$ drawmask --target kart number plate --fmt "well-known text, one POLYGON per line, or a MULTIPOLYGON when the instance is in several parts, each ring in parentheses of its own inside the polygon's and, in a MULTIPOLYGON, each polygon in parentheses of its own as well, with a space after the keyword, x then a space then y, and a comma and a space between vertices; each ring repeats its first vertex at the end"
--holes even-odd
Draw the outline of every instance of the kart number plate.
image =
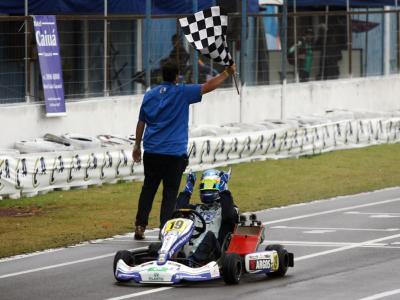
POLYGON ((271 269, 271 260, 269 259, 258 259, 256 260, 250 260, 249 263, 249 269, 253 271, 267 269, 271 269))
POLYGON ((187 226, 187 221, 184 219, 172 219, 174 220, 169 220, 165 226, 165 234, 171 231, 174 231, 183 232, 187 226))

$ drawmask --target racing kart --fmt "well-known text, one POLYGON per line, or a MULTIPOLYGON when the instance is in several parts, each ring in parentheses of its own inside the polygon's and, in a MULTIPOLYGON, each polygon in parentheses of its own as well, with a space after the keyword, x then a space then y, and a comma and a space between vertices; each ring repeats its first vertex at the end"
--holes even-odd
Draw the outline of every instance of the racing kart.
POLYGON ((289 267, 294 267, 294 254, 290 253, 281 245, 263 245, 265 230, 264 226, 253 213, 248 220, 246 216, 241 215, 233 233, 227 235, 222 246, 220 259, 202 265, 191 260, 189 254, 192 240, 200 236, 206 229, 206 223, 201 214, 194 210, 188 209, 175 210, 173 218, 166 223, 161 232, 162 242, 152 243, 147 247, 131 251, 125 250, 118 251, 114 258, 113 268, 115 279, 119 282, 135 281, 137 283, 166 284, 175 284, 184 281, 203 281, 221 278, 228 284, 238 284, 244 273, 265 274, 270 277, 284 277, 289 267))

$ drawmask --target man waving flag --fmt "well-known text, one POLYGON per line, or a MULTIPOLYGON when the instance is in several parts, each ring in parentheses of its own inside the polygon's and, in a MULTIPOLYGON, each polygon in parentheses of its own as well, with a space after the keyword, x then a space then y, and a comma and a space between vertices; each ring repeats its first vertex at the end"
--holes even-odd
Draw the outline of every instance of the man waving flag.
MULTIPOLYGON (((220 64, 226 66, 230 66, 234 64, 230 53, 229 52, 226 40, 226 35, 228 23, 227 15, 222 15, 219 6, 213 6, 188 17, 182 18, 179 20, 184 34, 189 43, 202 54, 220 64)), ((236 85, 236 79, 234 76, 235 83, 236 85)))

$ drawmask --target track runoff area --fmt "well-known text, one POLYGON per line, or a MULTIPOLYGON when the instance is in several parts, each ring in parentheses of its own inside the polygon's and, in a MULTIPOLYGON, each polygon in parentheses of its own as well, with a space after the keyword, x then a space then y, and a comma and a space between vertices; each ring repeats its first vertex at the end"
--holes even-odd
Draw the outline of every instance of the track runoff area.
POLYGON ((157 239, 158 230, 147 231, 147 240, 139 242, 133 240, 132 234, 94 241, 73 247, 51 250, 24 256, 0 260, 0 299, 190 299, 319 299, 400 299, 400 188, 392 188, 379 191, 318 201, 257 212, 258 217, 267 225, 266 244, 280 243, 295 255, 295 267, 289 269, 287 276, 283 278, 269 278, 263 275, 244 275, 239 285, 228 286, 221 280, 172 286, 156 286, 140 285, 132 283, 122 284, 116 282, 112 273, 112 262, 116 250, 140 248, 157 239))

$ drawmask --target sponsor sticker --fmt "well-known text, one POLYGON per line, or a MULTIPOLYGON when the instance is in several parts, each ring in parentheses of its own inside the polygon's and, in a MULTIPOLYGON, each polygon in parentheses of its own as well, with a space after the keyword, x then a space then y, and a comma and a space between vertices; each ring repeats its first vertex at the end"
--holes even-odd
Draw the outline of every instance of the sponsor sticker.
POLYGON ((257 270, 270 269, 271 267, 271 260, 269 259, 259 259, 255 260, 250 260, 249 263, 249 269, 253 271, 257 270))
POLYGON ((169 269, 166 267, 152 267, 147 270, 150 272, 165 272, 169 269))
POLYGON ((148 280, 151 281, 164 281, 164 277, 160 274, 156 272, 148 276, 148 280))

